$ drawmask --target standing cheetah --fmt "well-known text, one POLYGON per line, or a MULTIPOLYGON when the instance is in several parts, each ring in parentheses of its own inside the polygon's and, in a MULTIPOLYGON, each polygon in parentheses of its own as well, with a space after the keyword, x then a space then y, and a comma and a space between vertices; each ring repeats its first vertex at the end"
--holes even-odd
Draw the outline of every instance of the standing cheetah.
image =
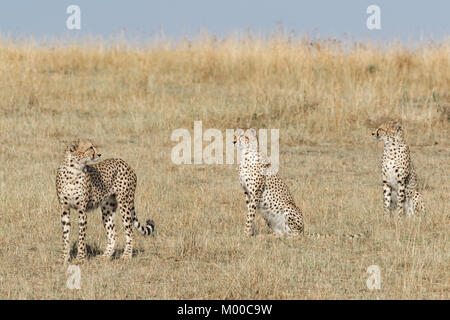
POLYGON ((103 256, 108 258, 112 256, 116 240, 114 218, 116 210, 119 207, 126 234, 126 244, 122 258, 131 258, 133 245, 133 239, 131 222, 142 235, 150 235, 154 230, 155 226, 153 221, 149 218, 145 227, 141 226, 136 217, 134 205, 134 200, 137 178, 132 168, 124 161, 120 159, 108 159, 92 165, 86 165, 90 161, 98 161, 101 155, 97 151, 96 147, 89 141, 76 140, 67 147, 57 172, 56 183, 57 196, 61 207, 61 220, 63 231, 63 252, 62 259, 65 264, 69 261, 70 208, 77 210, 79 215, 79 233, 77 259, 83 261, 86 256, 86 249, 85 242, 87 219, 86 212, 101 207, 102 213, 102 220, 108 236, 108 243, 103 256))
POLYGON ((392 209, 397 208, 397 216, 403 215, 405 207, 408 216, 412 216, 416 212, 425 212, 422 197, 418 190, 416 173, 411 160, 409 148, 405 141, 400 123, 390 120, 381 124, 372 134, 377 140, 384 140, 384 150, 382 160, 382 171, 384 202, 384 212, 389 215, 392 209))
MULTIPOLYGON (((238 169, 240 183, 244 190, 248 210, 245 229, 245 234, 249 236, 254 235, 254 222, 256 211, 260 212, 270 228, 277 236, 290 235, 295 236, 301 234, 315 238, 332 237, 332 235, 307 232, 304 231, 304 223, 302 211, 297 207, 291 194, 286 184, 276 172, 271 167, 269 159, 263 154, 259 152, 256 130, 252 128, 245 131, 242 129, 235 130, 233 143, 240 153, 240 163, 238 169)), ((343 236, 348 239, 364 238, 366 236, 362 233, 357 234, 344 234, 343 236)))

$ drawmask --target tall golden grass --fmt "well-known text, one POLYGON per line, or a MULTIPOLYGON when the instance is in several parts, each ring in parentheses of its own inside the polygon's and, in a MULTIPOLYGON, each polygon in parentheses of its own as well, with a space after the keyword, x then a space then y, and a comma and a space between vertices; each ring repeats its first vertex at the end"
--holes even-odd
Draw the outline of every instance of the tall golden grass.
MULTIPOLYGON (((450 42, 422 44, 410 47, 394 43, 381 46, 325 40, 298 39, 278 34, 265 39, 251 36, 220 39, 210 36, 173 43, 163 40, 141 47, 107 42, 38 45, 30 41, 18 42, 3 38, 0 44, 0 298, 100 298, 137 299, 196 298, 298 299, 375 298, 449 298, 449 196, 450 42), (90 138, 99 144, 104 157, 121 157, 131 164, 138 174, 137 213, 141 220, 151 216, 157 224, 157 234, 149 239, 136 236, 136 255, 130 264, 117 260, 105 263, 96 257, 107 242, 99 211, 88 215, 88 241, 91 259, 81 267, 81 290, 66 289, 67 270, 57 263, 61 245, 61 231, 54 179, 64 145, 75 137, 90 138), (280 174, 287 182, 298 205, 305 211, 306 227, 309 231, 334 233, 337 237, 323 240, 295 239, 278 240, 267 236, 270 232, 261 220, 257 220, 258 237, 250 239, 243 237, 245 203, 234 168, 229 165, 174 165, 170 160, 172 130, 179 128, 192 129, 194 120, 201 120, 204 128, 280 128, 280 174), (402 220, 383 217, 379 166, 381 146, 370 139, 370 132, 379 120, 388 117, 402 119, 412 151, 428 211, 426 215, 402 220), (366 286, 366 268, 374 264, 381 267, 382 289, 371 291, 366 286), (354 242, 343 241, 338 235, 365 231, 367 239, 354 242)), ((76 218, 73 214, 72 241, 77 237, 76 218)), ((120 226, 118 250, 123 248, 123 233, 120 226)))
MULTIPOLYGON (((1 47, 2 73, 10 75, 10 81, 5 81, 1 104, 5 110, 37 109, 46 112, 57 112, 61 105, 89 111, 97 110, 124 111, 121 102, 126 97, 135 100, 140 106, 165 115, 164 119, 172 124, 180 112, 168 112, 171 104, 183 109, 184 124, 190 124, 200 108, 203 121, 209 121, 211 125, 233 127, 238 117, 246 125, 284 127, 292 134, 300 126, 313 139, 327 139, 326 135, 334 131, 338 140, 360 138, 354 132, 366 127, 368 121, 387 116, 398 117, 419 127, 433 140, 433 128, 437 126, 447 130, 450 74, 449 66, 450 46, 448 42, 425 45, 410 49, 397 43, 383 48, 368 44, 343 44, 333 41, 293 41, 288 37, 279 35, 269 40, 246 38, 241 39, 233 38, 218 40, 214 38, 203 37, 195 41, 183 41, 175 44, 160 42, 145 48, 133 48, 123 44, 109 46, 100 44, 43 47, 3 43, 1 47), (186 96, 192 97, 201 85, 202 90, 215 91, 207 96, 224 94, 226 99, 204 101, 208 108, 201 108, 200 103, 186 101, 186 96), (165 92, 169 101, 154 98, 161 90, 165 92), (98 104, 107 98, 108 106, 98 104), (55 90, 55 83, 60 90, 55 90)), ((164 127, 163 122, 155 125, 164 127)))

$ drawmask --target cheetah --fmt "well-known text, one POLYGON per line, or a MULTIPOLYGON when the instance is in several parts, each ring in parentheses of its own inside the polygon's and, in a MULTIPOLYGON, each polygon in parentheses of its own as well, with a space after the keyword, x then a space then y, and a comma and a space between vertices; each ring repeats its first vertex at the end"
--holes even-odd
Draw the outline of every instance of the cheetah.
POLYGON ((86 260, 86 247, 85 243, 87 220, 87 212, 101 207, 103 224, 106 230, 108 241, 103 257, 110 258, 114 251, 116 236, 114 220, 116 209, 119 208, 126 235, 126 244, 122 258, 132 258, 133 238, 131 224, 143 235, 151 235, 155 229, 155 224, 151 219, 147 220, 146 226, 141 226, 135 214, 134 201, 137 178, 133 169, 123 159, 109 159, 98 162, 101 156, 92 142, 78 139, 69 144, 66 148, 60 165, 57 171, 56 182, 56 189, 61 211, 61 219, 63 235, 63 250, 62 259, 63 263, 67 263, 69 259, 70 208, 76 210, 79 215, 79 228, 78 249, 76 259, 82 261, 86 260), (97 162, 88 166, 87 162, 97 162))
MULTIPOLYGON (((306 232, 304 230, 304 218, 301 209, 296 205, 287 185, 272 167, 268 158, 258 150, 258 142, 255 128, 245 130, 241 129, 235 129, 233 141, 234 146, 238 149, 240 157, 240 163, 237 169, 239 174, 239 181, 244 191, 248 210, 245 227, 245 234, 248 236, 253 236, 255 232, 254 227, 255 212, 259 211, 269 227, 277 237, 287 235, 291 236, 304 235, 315 238, 332 237, 332 235, 306 232)), ((365 237, 363 233, 344 235, 346 238, 353 239, 365 237)))
POLYGON ((384 148, 382 160, 382 172, 384 203, 384 211, 386 215, 390 215, 392 210, 397 209, 397 216, 403 216, 405 209, 408 216, 412 216, 417 212, 425 212, 423 200, 418 188, 416 173, 411 158, 409 148, 405 140, 402 127, 399 122, 391 120, 387 120, 380 125, 372 134, 375 139, 384 141, 384 148))

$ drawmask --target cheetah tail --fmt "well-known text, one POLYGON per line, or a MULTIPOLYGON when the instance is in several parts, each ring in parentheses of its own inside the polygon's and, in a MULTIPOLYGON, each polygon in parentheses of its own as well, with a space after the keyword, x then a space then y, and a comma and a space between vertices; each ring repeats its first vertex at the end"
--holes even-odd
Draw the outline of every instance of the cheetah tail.
POLYGON ((310 238, 318 238, 316 239, 330 238, 333 236, 329 234, 324 234, 313 232, 304 231, 304 235, 310 238))
POLYGON ((154 232, 155 228, 155 224, 153 220, 152 219, 148 219, 145 227, 140 224, 135 215, 133 215, 134 225, 134 226, 141 234, 145 236, 150 235, 154 232))
POLYGON ((347 239, 352 240, 364 238, 367 236, 363 233, 359 233, 357 234, 344 234, 344 237, 347 239))
MULTIPOLYGON (((304 233, 307 237, 319 239, 327 238, 331 238, 334 236, 331 234, 324 234, 312 232, 309 232, 305 231, 304 233)), ((364 233, 359 233, 357 234, 344 234, 343 237, 349 240, 353 240, 357 239, 364 238, 366 237, 364 233)))

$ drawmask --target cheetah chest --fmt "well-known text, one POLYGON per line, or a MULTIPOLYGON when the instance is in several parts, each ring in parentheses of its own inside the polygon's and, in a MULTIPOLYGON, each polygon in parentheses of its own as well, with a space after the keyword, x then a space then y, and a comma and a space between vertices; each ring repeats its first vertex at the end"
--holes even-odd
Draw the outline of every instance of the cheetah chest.
POLYGON ((398 172, 398 168, 396 173, 396 167, 391 163, 390 163, 386 165, 385 166, 383 171, 388 184, 394 190, 398 190, 398 178, 397 176, 398 172))
POLYGON ((385 164, 384 163, 383 170, 384 179, 386 179, 387 183, 391 188, 391 200, 390 207, 394 209, 397 205, 397 194, 399 185, 398 184, 398 171, 392 162, 389 162, 385 164))
POLYGON ((251 170, 252 169, 245 166, 241 166, 239 169, 239 181, 244 190, 249 194, 252 194, 256 191, 252 189, 256 188, 247 182, 253 178, 251 177, 255 176, 255 173, 251 170))
POLYGON ((84 198, 83 197, 83 192, 80 183, 70 182, 68 182, 63 185, 61 192, 60 198, 64 199, 65 202, 72 206, 76 206, 80 203, 80 199, 84 198))
POLYGON ((291 233, 291 230, 287 223, 286 219, 286 215, 280 204, 279 206, 278 206, 270 201, 270 190, 265 189, 262 194, 260 201, 258 202, 257 209, 273 232, 278 235, 283 235, 291 233))
POLYGON ((75 174, 68 172, 66 179, 63 180, 62 185, 60 197, 61 200, 69 205, 74 208, 83 207, 88 211, 98 206, 96 197, 92 195, 90 183, 85 174, 86 173, 75 174))

